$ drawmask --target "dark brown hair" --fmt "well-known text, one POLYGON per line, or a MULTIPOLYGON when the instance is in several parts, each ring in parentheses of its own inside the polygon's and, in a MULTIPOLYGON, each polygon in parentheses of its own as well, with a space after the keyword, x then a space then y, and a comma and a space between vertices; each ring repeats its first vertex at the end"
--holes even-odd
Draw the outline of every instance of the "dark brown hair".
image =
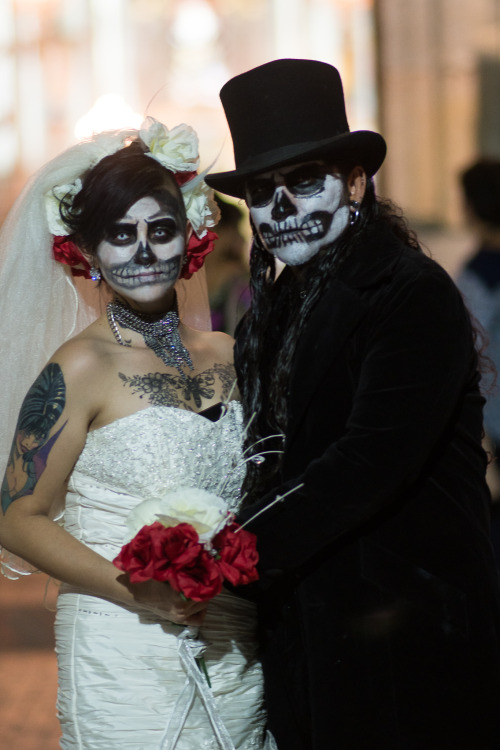
POLYGON ((142 198, 149 196, 156 198, 160 204, 165 191, 173 192, 178 196, 180 217, 185 226, 187 220, 183 198, 172 172, 163 167, 158 161, 146 155, 144 145, 139 141, 134 141, 128 146, 104 158, 84 176, 82 188, 73 201, 62 199, 60 210, 63 221, 71 230, 71 236, 77 245, 92 255, 96 253, 97 247, 107 234, 107 230, 121 218, 133 204, 142 198))

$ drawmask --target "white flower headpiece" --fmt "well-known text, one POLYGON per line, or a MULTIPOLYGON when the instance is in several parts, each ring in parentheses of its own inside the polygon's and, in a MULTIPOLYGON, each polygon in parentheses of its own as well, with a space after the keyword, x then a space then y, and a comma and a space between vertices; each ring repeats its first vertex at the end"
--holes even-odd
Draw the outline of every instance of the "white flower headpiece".
POLYGON ((72 233, 61 218, 60 207, 62 199, 70 205, 82 187, 82 175, 104 158, 128 146, 132 138, 138 137, 148 149, 144 154, 154 159, 173 173, 183 196, 187 217, 194 231, 188 246, 188 267, 183 275, 187 278, 202 265, 204 256, 212 249, 214 235, 208 229, 215 226, 219 219, 220 213, 213 196, 213 190, 207 186, 203 178, 206 173, 196 174, 199 167, 198 140, 196 132, 189 125, 181 124, 170 130, 152 117, 148 117, 139 131, 128 130, 97 134, 91 141, 81 144, 88 156, 87 164, 78 163, 78 173, 73 181, 54 186, 46 192, 44 198, 49 231, 58 238, 72 233))
POLYGON ((139 133, 139 137, 148 148, 147 156, 153 158, 176 175, 185 204, 187 216, 198 238, 204 237, 209 227, 215 226, 219 219, 220 213, 214 198, 214 191, 203 181, 208 169, 200 175, 196 175, 199 167, 198 138, 194 129, 185 124, 178 125, 170 131, 161 123, 148 116, 139 133))

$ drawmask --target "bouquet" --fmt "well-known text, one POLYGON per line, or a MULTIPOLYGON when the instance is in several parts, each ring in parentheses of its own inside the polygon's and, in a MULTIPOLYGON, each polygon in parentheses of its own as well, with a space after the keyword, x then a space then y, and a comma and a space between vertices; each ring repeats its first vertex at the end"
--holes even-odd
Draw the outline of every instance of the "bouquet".
POLYGON ((236 585, 247 584, 258 579, 257 564, 256 536, 236 523, 225 502, 218 496, 203 490, 190 487, 180 488, 165 494, 162 498, 143 501, 131 511, 127 519, 130 538, 113 562, 117 568, 128 574, 131 584, 152 579, 169 583, 171 587, 187 598, 196 601, 206 601, 221 592, 224 580, 236 585))

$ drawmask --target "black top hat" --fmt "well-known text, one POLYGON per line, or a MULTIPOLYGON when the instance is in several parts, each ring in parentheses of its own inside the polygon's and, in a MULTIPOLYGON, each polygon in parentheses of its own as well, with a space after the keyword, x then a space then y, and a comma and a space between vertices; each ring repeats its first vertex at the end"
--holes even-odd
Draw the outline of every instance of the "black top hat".
POLYGON ((206 182, 217 191, 244 198, 246 180, 250 176, 279 166, 313 158, 331 157, 350 164, 362 166, 370 177, 376 172, 385 158, 386 146, 383 136, 371 131, 349 131, 341 79, 336 67, 319 61, 296 59, 283 59, 270 62, 232 78, 221 89, 220 96, 232 135, 236 170, 206 175, 206 182))

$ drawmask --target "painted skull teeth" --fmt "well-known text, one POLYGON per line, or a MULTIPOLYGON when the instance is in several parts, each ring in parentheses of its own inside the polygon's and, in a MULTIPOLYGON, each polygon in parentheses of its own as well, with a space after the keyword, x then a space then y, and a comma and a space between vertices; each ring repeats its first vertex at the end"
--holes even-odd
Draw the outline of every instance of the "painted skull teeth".
POLYGON ((179 264, 180 256, 174 256, 173 258, 163 261, 158 261, 148 267, 135 265, 131 267, 127 264, 126 266, 114 268, 112 271, 113 276, 124 281, 130 280, 131 281, 141 276, 164 275, 170 276, 172 273, 177 271, 179 264))
MULTIPOLYGON (((268 227, 262 227, 262 236, 268 246, 275 248, 280 246, 284 246, 296 242, 308 242, 312 239, 320 239, 325 236, 329 224, 321 217, 311 218, 306 219, 300 226, 297 221, 280 224, 276 224, 274 228, 268 227)), ((328 221, 331 216, 328 215, 328 221)))

